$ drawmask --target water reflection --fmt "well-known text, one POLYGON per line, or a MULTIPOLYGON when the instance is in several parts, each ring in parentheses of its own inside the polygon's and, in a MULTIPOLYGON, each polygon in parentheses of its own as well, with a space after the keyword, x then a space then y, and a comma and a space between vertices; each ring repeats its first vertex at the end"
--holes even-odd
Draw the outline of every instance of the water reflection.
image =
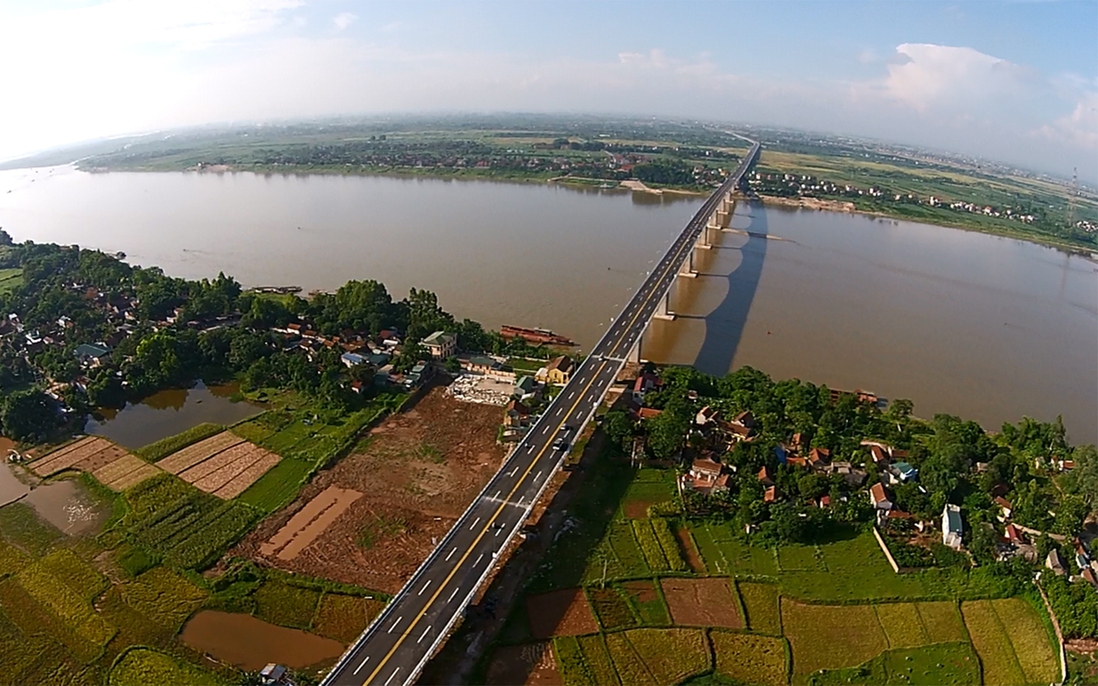
POLYGON ((104 436, 125 447, 135 449, 178 433, 204 422, 231 424, 257 414, 262 408, 246 401, 234 402, 229 399, 239 389, 233 384, 208 387, 200 381, 192 389, 177 389, 161 391, 134 403, 129 403, 121 410, 100 410, 97 415, 89 417, 84 428, 85 433, 104 436))

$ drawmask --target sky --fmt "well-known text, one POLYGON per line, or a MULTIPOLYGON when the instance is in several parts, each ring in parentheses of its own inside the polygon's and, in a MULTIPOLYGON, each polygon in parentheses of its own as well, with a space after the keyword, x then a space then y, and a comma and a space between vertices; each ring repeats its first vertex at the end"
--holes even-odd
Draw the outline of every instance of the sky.
POLYGON ((1081 179, 1098 182, 1098 2, 773 1, 523 1, 201 0, 0 0, 0 160, 89 139, 205 124, 255 122, 379 113, 550 112, 665 116, 795 128, 872 138, 983 157, 1068 177, 1076 166, 1081 179))

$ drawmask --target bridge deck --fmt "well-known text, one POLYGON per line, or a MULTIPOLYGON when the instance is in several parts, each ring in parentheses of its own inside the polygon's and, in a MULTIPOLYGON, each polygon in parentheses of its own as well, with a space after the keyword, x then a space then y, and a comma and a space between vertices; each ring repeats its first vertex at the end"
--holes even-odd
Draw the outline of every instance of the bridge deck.
POLYGON ((561 392, 500 469, 393 600, 347 652, 323 681, 323 686, 369 684, 389 686, 411 683, 448 633, 491 570, 495 560, 517 532, 568 452, 553 445, 561 436, 572 442, 591 418, 671 286, 702 231, 724 197, 734 191, 759 156, 759 144, 755 142, 736 170, 696 213, 561 392))

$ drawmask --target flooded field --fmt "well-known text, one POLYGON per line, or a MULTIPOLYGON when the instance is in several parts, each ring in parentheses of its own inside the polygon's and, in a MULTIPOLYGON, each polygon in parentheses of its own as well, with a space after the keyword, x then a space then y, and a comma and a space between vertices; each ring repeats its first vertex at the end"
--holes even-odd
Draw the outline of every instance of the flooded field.
POLYGON ((204 422, 231 424, 259 413, 262 409, 246 401, 234 402, 230 399, 239 388, 234 384, 207 386, 201 382, 191 389, 177 389, 162 391, 134 403, 129 403, 121 410, 102 410, 100 417, 90 416, 84 428, 85 433, 103 436, 129 449, 136 449, 153 442, 179 433, 204 422))
POLYGON ((67 535, 74 536, 96 533, 110 513, 77 480, 67 479, 43 483, 38 478, 7 462, 0 464, 0 507, 18 501, 34 509, 39 516, 67 535))
POLYGON ((258 670, 273 661, 294 668, 300 668, 334 660, 343 652, 344 646, 339 642, 295 629, 286 628, 265 622, 250 615, 207 610, 197 613, 184 627, 180 638, 186 645, 206 653, 220 661, 230 663, 247 670, 258 670))

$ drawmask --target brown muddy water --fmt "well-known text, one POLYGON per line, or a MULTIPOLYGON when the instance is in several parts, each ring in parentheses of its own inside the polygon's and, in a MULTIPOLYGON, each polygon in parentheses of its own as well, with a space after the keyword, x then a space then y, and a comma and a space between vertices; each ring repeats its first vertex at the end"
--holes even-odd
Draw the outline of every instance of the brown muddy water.
POLYGON ((43 482, 16 466, 6 463, 0 465, 0 507, 18 501, 34 509, 37 515, 67 535, 74 536, 96 533, 111 513, 75 479, 43 482))
POLYGON ((184 625, 180 638, 188 646, 206 653, 219 661, 233 664, 246 670, 257 670, 272 662, 283 664, 293 668, 300 668, 334 660, 342 654, 344 647, 342 643, 299 630, 286 628, 271 624, 245 614, 206 610, 198 613, 184 625))
POLYGON ((230 398, 237 392, 238 386, 234 384, 207 386, 201 382, 191 389, 177 389, 162 391, 134 403, 128 402, 122 410, 99 410, 96 416, 90 416, 84 428, 85 433, 103 436, 127 448, 136 449, 153 442, 179 433, 204 422, 231 424, 259 413, 263 409, 246 401, 233 402, 230 398))
MULTIPOLYGON (((247 285, 275 284, 332 290, 351 278, 381 280, 397 298, 413 286, 436 291, 445 309, 491 326, 510 324, 551 328, 590 348, 699 205, 702 199, 577 189, 545 185, 373 177, 173 173, 83 174, 66 167, 0 172, 0 224, 18 240, 51 241, 126 252, 131 263, 160 266, 169 274, 194 278, 230 273, 247 285)), ((1098 441, 1098 266, 1094 261, 1024 242, 951 229, 837 213, 741 205, 732 225, 756 235, 723 234, 723 245, 701 259, 703 277, 681 280, 672 304, 687 317, 651 326, 643 355, 658 362, 693 364, 717 374, 747 363, 777 378, 792 376, 836 388, 872 390, 887 398, 910 397, 923 417, 943 411, 978 420, 991 430, 1025 415, 1048 421, 1062 414, 1073 442, 1098 441)))

